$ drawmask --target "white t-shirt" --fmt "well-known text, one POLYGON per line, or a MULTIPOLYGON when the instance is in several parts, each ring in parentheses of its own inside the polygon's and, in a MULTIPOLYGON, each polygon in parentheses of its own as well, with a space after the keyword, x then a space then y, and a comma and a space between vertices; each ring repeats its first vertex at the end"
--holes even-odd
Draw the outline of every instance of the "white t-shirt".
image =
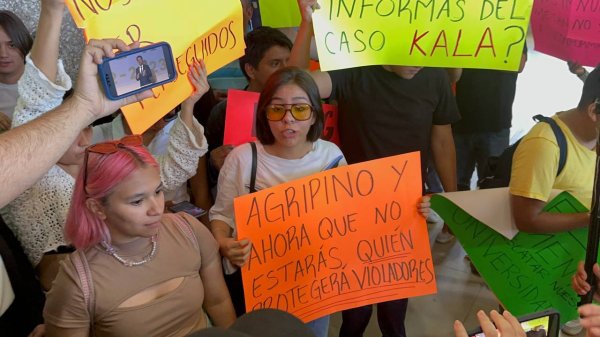
POLYGON ((12 120, 13 113, 16 105, 18 96, 19 96, 18 91, 18 84, 8 84, 0 83, 0 112, 4 113, 7 116, 12 120))
MULTIPOLYGON (((347 164, 340 149, 333 143, 319 139, 313 143, 313 149, 301 159, 284 159, 267 153, 261 143, 256 141, 257 149, 257 169, 255 187, 257 191, 271 187, 329 169, 336 163, 340 166, 347 164)), ((209 214, 210 220, 221 220, 228 224, 233 230, 233 237, 237 236, 234 214, 233 199, 249 193, 249 189, 252 161, 252 152, 250 144, 244 144, 235 148, 227 157, 219 175, 217 197, 214 205, 210 210, 209 214)), ((222 260, 225 270, 228 274, 233 273, 235 269, 226 258, 222 260)))

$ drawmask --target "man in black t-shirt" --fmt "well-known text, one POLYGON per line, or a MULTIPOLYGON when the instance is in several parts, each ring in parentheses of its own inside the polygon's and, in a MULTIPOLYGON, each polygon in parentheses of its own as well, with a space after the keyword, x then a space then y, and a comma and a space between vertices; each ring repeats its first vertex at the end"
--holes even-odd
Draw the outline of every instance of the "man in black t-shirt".
MULTIPOLYGON (((470 183, 473 172, 476 166, 479 179, 483 177, 488 158, 492 156, 499 156, 509 145, 510 130, 512 118, 512 107, 515 95, 518 72, 482 69, 464 69, 461 77, 456 86, 456 100, 462 119, 452 126, 456 148, 458 185, 458 190, 470 190, 470 183)), ((519 71, 521 73, 527 58, 527 48, 525 45, 519 71)))
MULTIPOLYGON (((334 98, 339 106, 339 129, 341 148, 349 164, 416 151, 421 152, 421 169, 424 176, 430 151, 445 192, 456 191, 456 172, 455 149, 452 136, 451 123, 457 122, 460 117, 451 89, 448 74, 442 69, 401 66, 370 66, 327 72, 312 72, 322 98, 334 98)), ((384 337, 406 337, 404 322, 407 306, 407 299, 377 303, 378 322, 384 337)), ((307 68, 310 42, 312 34, 312 0, 299 1, 302 20, 290 59, 290 65, 307 68)), ((346 337, 362 336, 369 322, 373 307, 369 305, 343 311, 340 335, 346 337)))

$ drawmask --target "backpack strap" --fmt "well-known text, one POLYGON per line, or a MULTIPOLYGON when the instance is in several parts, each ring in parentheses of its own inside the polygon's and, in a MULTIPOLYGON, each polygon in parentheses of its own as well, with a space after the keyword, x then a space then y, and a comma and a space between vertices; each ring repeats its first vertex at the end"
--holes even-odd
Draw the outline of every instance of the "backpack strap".
POLYGON ((555 120, 549 117, 543 116, 539 114, 533 117, 534 120, 538 122, 544 122, 550 125, 556 138, 559 149, 559 161, 558 168, 556 176, 559 176, 563 170, 566 164, 567 156, 567 143, 566 138, 562 130, 555 120))
POLYGON ((192 225, 191 225, 183 214, 183 212, 178 213, 174 214, 173 218, 179 229, 193 244, 196 249, 199 250, 199 246, 197 238, 193 230, 192 225))
POLYGON ((255 184, 256 182, 257 162, 257 148, 255 142, 250 142, 250 144, 252 151, 252 161, 251 174, 250 181, 249 192, 252 193, 256 192, 255 184))
POLYGON ((93 281, 91 273, 87 259, 84 254, 83 250, 79 249, 70 255, 71 260, 77 272, 82 288, 84 299, 84 301, 88 308, 88 312, 90 316, 90 336, 95 336, 94 328, 95 306, 95 297, 94 290, 93 281))
POLYGON ((335 158, 325 167, 323 171, 331 169, 336 168, 339 166, 340 161, 344 158, 343 155, 339 155, 339 156, 335 158))

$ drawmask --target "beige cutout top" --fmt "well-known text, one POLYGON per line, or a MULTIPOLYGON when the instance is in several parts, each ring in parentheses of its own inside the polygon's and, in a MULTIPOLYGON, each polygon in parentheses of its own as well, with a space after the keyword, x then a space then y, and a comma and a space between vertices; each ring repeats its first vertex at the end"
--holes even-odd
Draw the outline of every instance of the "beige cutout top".
MULTIPOLYGON (((151 261, 140 266, 126 267, 98 245, 87 250, 85 254, 91 270, 96 300, 94 323, 95 336, 145 336, 187 336, 190 332, 207 327, 208 323, 203 309, 204 291, 203 281, 200 276, 203 267, 219 259, 218 246, 211 233, 200 223, 189 215, 185 215, 192 227, 198 242, 198 249, 194 244, 180 229, 173 218, 174 214, 164 214, 157 238, 157 253, 151 261), (145 304, 124 308, 118 307, 128 299, 146 289, 182 277, 183 281, 171 292, 145 304)), ((80 335, 82 329, 90 328, 88 308, 85 303, 78 274, 70 258, 61 263, 61 268, 51 290, 48 294, 44 314, 45 323, 65 337, 80 335)), ((141 260, 151 251, 151 243, 149 239, 141 239, 127 245, 119 247, 118 255, 126 259, 137 261, 141 260)))

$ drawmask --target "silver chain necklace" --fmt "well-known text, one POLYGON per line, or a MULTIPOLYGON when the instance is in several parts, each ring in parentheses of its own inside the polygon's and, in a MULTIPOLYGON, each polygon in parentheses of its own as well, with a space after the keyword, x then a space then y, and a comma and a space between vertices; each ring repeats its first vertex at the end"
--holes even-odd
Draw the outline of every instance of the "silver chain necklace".
POLYGON ((118 255, 115 248, 105 241, 102 241, 101 244, 107 252, 111 255, 118 261, 124 265, 128 267, 139 266, 151 261, 156 254, 157 250, 157 246, 156 235, 151 236, 152 247, 150 253, 143 258, 142 260, 138 261, 133 261, 127 260, 118 255))

